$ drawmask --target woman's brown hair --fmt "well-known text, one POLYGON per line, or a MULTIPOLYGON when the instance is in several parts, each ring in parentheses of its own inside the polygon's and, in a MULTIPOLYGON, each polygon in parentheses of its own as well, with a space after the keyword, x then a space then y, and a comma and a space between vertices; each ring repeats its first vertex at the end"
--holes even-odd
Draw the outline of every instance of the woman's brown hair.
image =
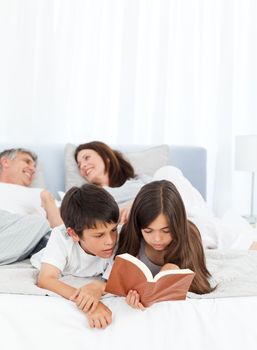
POLYGON ((172 236, 172 240, 168 247, 166 254, 164 258, 164 263, 173 263, 177 265, 181 268, 189 268, 195 272, 195 276, 189 291, 201 294, 210 293, 213 289, 209 282, 210 274, 206 266, 205 257, 200 234, 196 226, 191 222, 187 220, 185 208, 181 197, 174 184, 169 181, 162 180, 152 182, 143 186, 136 197, 132 206, 128 221, 121 230, 118 247, 116 254, 128 253, 135 256, 139 253, 142 236, 141 230, 148 227, 160 214, 164 214, 167 218, 170 231, 172 236))
POLYGON ((109 187, 119 187, 123 185, 128 179, 135 177, 133 166, 123 157, 122 153, 116 150, 111 149, 109 146, 102 142, 98 141, 94 141, 79 145, 76 149, 74 155, 76 162, 78 162, 77 158, 78 154, 81 150, 89 149, 93 150, 98 153, 98 154, 102 159, 105 165, 105 170, 108 174, 109 178, 109 187))

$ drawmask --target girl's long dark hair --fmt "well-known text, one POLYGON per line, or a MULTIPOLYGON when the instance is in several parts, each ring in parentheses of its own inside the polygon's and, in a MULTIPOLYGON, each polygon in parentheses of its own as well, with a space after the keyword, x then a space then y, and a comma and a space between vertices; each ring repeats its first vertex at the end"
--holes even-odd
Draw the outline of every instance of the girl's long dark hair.
POLYGON ((118 247, 116 254, 128 253, 134 256, 138 256, 142 235, 141 230, 149 226, 161 213, 165 215, 168 221, 170 231, 173 239, 168 247, 163 263, 173 263, 177 265, 181 268, 189 268, 196 273, 190 288, 190 291, 200 294, 210 293, 213 289, 209 282, 210 274, 206 266, 205 257, 200 234, 196 226, 191 222, 187 220, 185 208, 181 197, 174 184, 169 181, 162 180, 152 182, 142 187, 142 188, 136 197, 132 206, 127 224, 123 225, 120 235, 118 247))
POLYGON ((78 154, 81 150, 88 149, 95 150, 102 159, 105 165, 105 169, 108 174, 109 178, 109 187, 119 187, 123 185, 128 179, 135 177, 133 166, 123 157, 122 153, 116 150, 111 149, 109 146, 102 142, 98 141, 94 141, 79 145, 76 149, 74 156, 77 163, 77 158, 78 154))

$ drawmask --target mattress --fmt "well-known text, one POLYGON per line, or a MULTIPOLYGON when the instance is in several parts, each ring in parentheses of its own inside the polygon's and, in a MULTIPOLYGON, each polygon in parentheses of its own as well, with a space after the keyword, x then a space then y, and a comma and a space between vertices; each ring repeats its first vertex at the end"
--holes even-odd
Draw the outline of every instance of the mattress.
POLYGON ((206 349, 210 350, 225 349, 237 349, 256 350, 257 336, 257 297, 247 297, 208 299, 187 299, 183 301, 176 301, 156 303, 144 311, 133 309, 128 306, 122 297, 110 297, 105 299, 105 303, 113 311, 113 323, 105 329, 89 329, 85 315, 76 306, 73 302, 61 298, 8 294, 0 294, 0 310, 1 350, 35 350, 57 349, 68 350, 72 349, 81 350, 92 349, 96 350, 109 349, 115 350, 122 349, 160 349, 164 350, 168 349, 193 350, 206 349))

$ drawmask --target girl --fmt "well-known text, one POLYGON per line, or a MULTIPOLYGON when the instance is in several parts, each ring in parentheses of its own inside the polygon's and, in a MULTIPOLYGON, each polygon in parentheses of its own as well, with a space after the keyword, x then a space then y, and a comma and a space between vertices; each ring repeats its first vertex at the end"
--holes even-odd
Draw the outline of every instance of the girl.
MULTIPOLYGON (((181 196, 174 185, 170 182, 166 180, 152 182, 143 186, 133 203, 127 224, 123 225, 120 236, 116 255, 126 253, 136 256, 148 266, 154 275, 162 269, 173 268, 188 268, 192 270, 196 273, 189 291, 201 294, 208 293, 213 290, 209 282, 210 274, 206 266, 203 248, 199 231, 194 224, 187 220, 185 209, 181 196)), ((130 291, 126 299, 129 305, 135 308, 144 308, 140 301, 140 295, 135 291, 130 291)))

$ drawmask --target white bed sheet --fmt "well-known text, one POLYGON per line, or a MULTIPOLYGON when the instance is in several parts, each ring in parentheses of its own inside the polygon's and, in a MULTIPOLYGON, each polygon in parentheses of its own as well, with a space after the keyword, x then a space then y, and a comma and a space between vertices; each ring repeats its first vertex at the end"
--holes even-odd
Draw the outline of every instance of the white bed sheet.
POLYGON ((184 301, 177 301, 157 303, 144 311, 135 310, 127 306, 123 298, 115 297, 106 298, 105 302, 113 311, 113 324, 104 330, 90 329, 87 324, 87 320, 84 314, 76 308, 75 304, 62 298, 55 298, 40 296, 17 295, 1 294, 0 299, 0 311, 1 350, 47 350, 57 349, 68 350, 85 350, 92 349, 96 350, 141 349, 153 350, 158 349, 166 350, 170 349, 183 350, 203 350, 236 349, 256 350, 257 344, 257 297, 248 297, 209 299, 188 299, 184 301))

